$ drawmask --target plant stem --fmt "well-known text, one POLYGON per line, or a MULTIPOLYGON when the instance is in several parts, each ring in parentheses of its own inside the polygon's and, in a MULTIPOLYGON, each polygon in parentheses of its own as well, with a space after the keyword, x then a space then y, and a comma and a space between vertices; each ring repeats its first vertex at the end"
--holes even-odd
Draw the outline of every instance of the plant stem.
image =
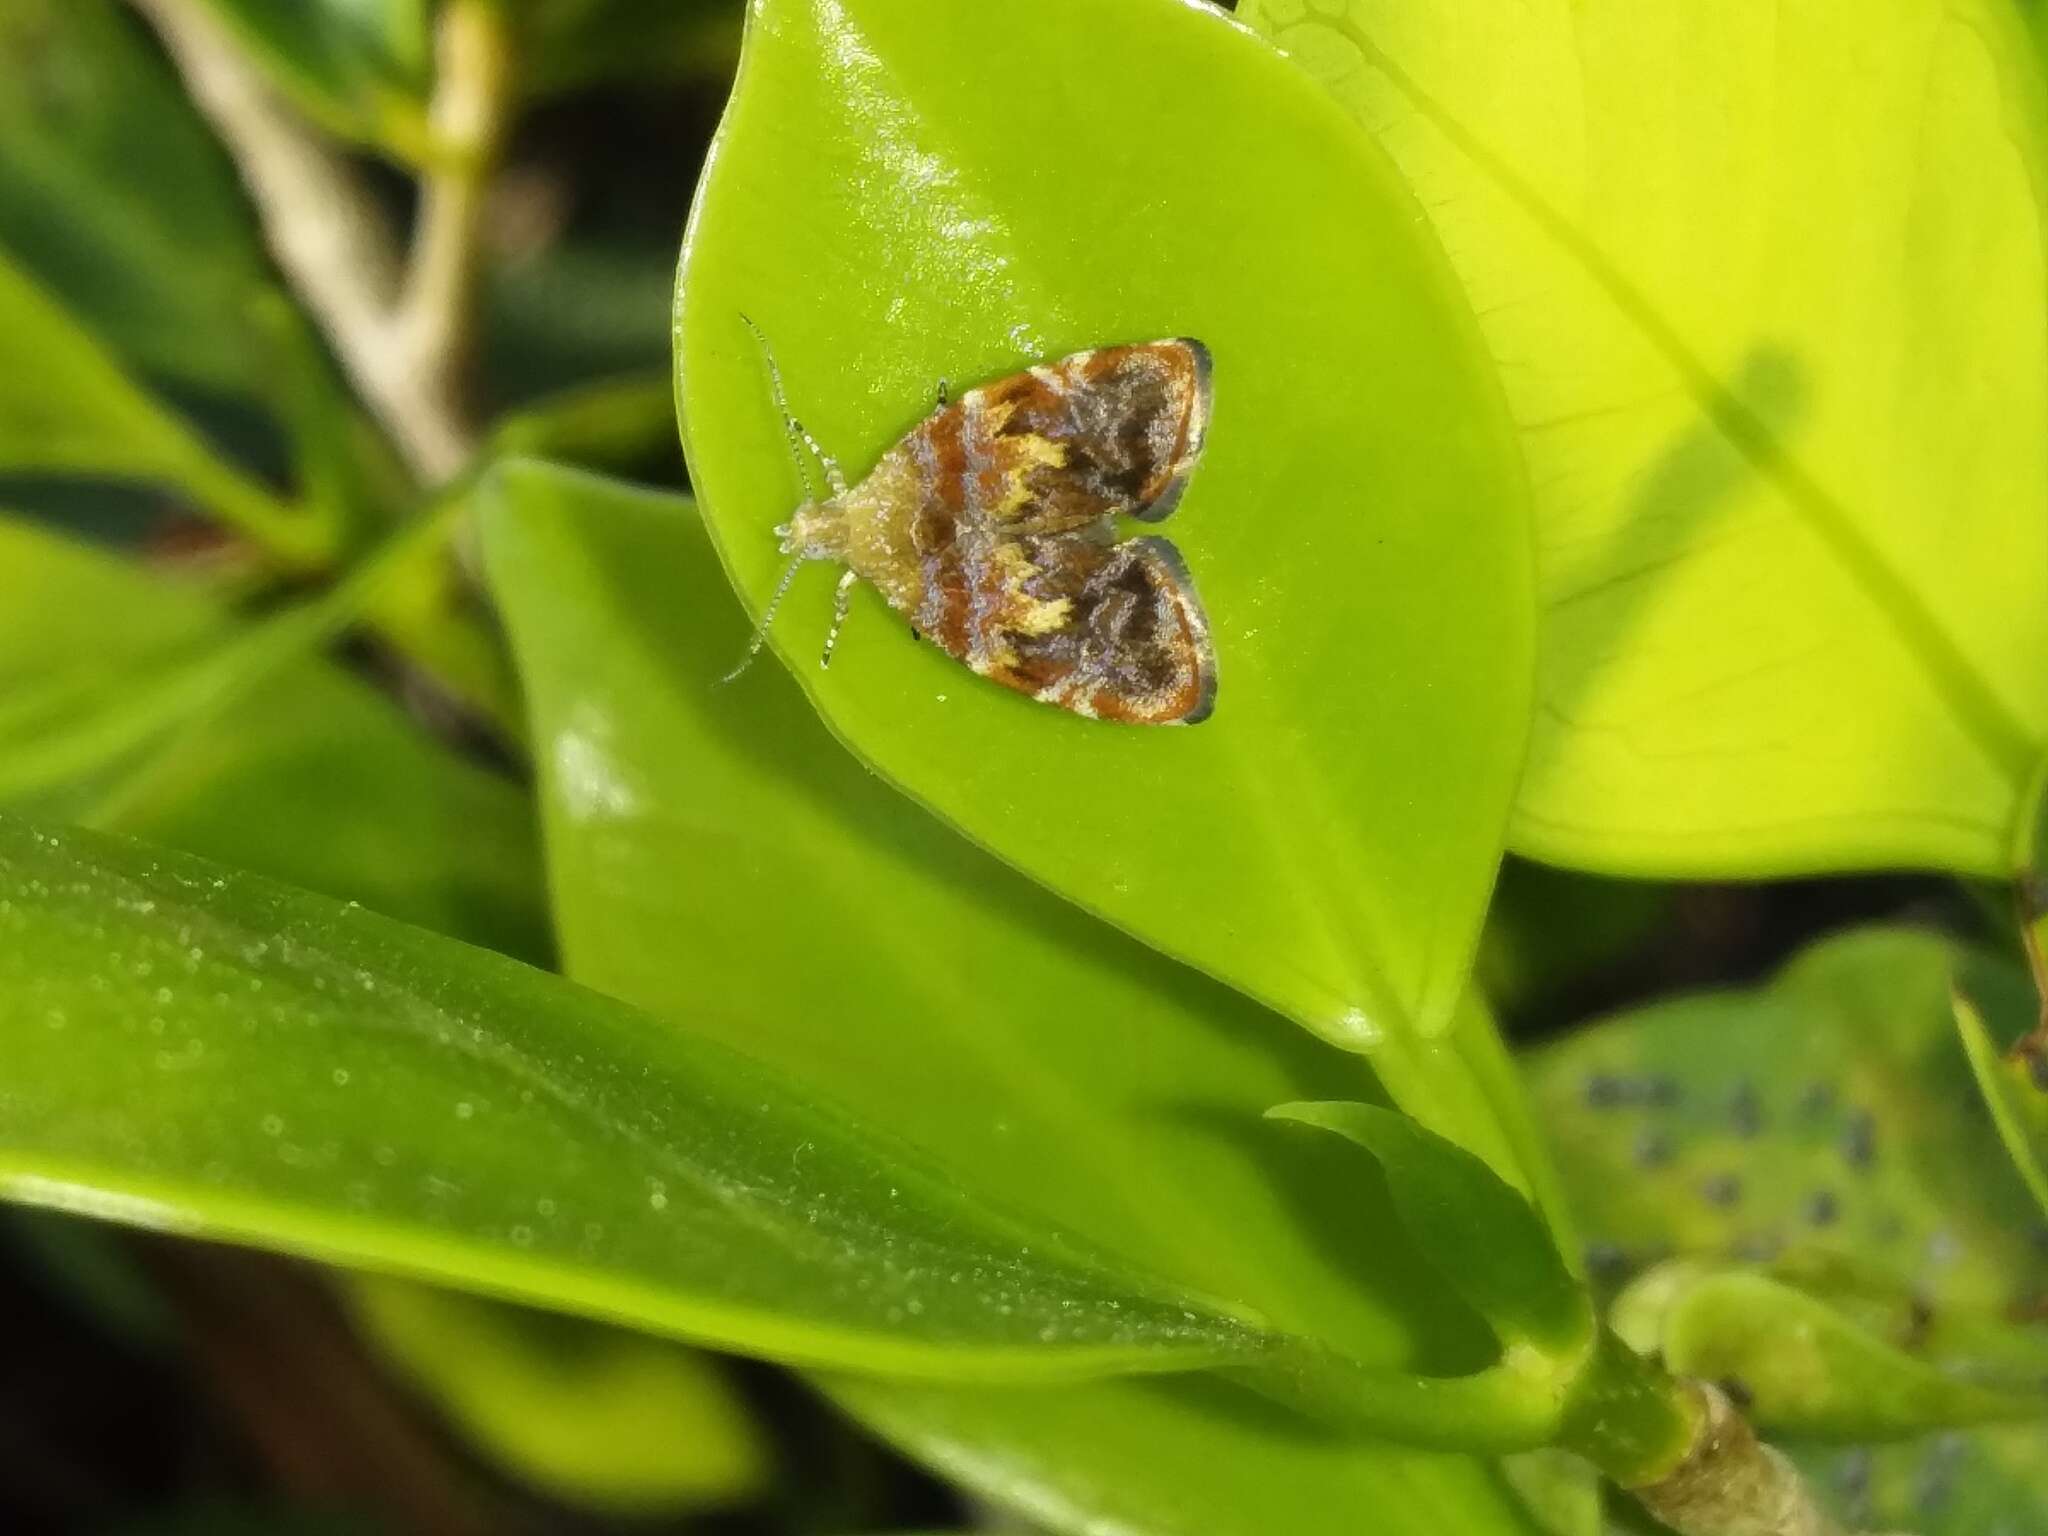
POLYGON ((475 302, 479 209, 507 114, 510 74, 503 18, 491 0, 450 0, 439 21, 433 121, 450 135, 429 174, 410 272, 402 274, 397 241, 382 211, 353 167, 288 108, 201 0, 132 0, 156 27, 196 102, 214 125, 239 169, 278 264, 319 323, 358 392, 423 481, 439 485, 460 470, 478 444, 461 389, 475 302))
POLYGON ((1779 1452, 1758 1440, 1753 1430, 1718 1389, 1699 1383, 1686 1383, 1698 1406, 1695 1434, 1680 1461, 1659 1478, 1630 1488, 1647 1511, 1680 1536, 1842 1536, 1841 1529, 1817 1504, 1800 1472, 1779 1452))
POLYGON ((501 147, 511 98, 512 50, 506 22, 497 0, 443 0, 436 31, 436 84, 430 119, 437 149, 424 185, 407 276, 394 319, 400 349, 426 371, 420 385, 440 401, 414 450, 424 476, 435 483, 451 477, 473 454, 479 441, 467 400, 482 266, 479 239, 489 184, 501 147))

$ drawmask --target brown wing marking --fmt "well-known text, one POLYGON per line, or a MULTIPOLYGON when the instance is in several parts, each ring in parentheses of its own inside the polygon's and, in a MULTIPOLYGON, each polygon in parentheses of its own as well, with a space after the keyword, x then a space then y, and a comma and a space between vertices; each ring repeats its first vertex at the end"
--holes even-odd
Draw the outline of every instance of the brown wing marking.
POLYGON ((1200 342, 1176 339, 1085 351, 981 386, 932 416, 912 433, 912 451, 928 477, 928 498, 963 520, 998 525, 1019 533, 1058 533, 1120 513, 1156 522, 1171 513, 1201 450, 1209 409, 1209 355, 1200 342))
POLYGON ((1216 690, 1215 662, 1205 614, 1178 551, 1165 539, 1147 537, 1109 543, 1067 535, 985 540, 977 557, 964 562, 946 626, 933 637, 981 674, 1032 697, 1088 717, 1130 723, 1196 723, 1209 716, 1216 690))

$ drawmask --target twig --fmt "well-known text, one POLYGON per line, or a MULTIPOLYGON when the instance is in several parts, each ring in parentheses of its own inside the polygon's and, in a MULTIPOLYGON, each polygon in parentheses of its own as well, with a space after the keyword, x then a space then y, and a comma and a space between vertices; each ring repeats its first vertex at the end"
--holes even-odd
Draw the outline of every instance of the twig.
POLYGON ((492 0, 449 0, 438 23, 434 126, 446 136, 428 180, 410 270, 402 275, 396 236, 355 169, 292 113, 245 56, 236 40, 199 0, 132 0, 156 27, 196 102, 212 122, 236 162, 280 267, 320 324, 356 388, 423 481, 437 485, 460 471, 479 443, 462 390, 476 295, 476 239, 484 187, 502 132, 510 74, 502 20, 492 0))

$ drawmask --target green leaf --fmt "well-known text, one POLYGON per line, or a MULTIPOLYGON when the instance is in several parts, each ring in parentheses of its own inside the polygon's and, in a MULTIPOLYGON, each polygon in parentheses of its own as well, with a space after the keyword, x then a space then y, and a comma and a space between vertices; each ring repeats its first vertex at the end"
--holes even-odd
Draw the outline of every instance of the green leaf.
POLYGON ((1853 1530, 1910 1530, 1918 1536, 2011 1536, 2048 1527, 2048 1428, 2029 1426, 1942 1433, 1899 1445, 1843 1449, 1836 1447, 1793 1447, 1790 1453, 1815 1486, 1827 1492, 1839 1518, 1853 1530))
POLYGON ((147 373, 217 390, 258 391, 273 344, 267 307, 283 304, 268 276, 260 240, 229 165, 136 19, 108 0, 9 0, 0 17, 0 249, 116 350, 147 373))
MULTIPOLYGON (((1975 1080, 2007 1153, 2044 1215, 2048 1215, 2048 1084, 2043 1057, 2032 1052, 2003 1053, 1993 1041, 1985 1020, 1987 1009, 1994 1006, 2008 1020, 2017 1015, 2028 1025, 2036 1023, 2032 990, 2014 984, 2017 978, 1979 968, 1958 977, 1953 1001, 1958 1031, 1975 1080)), ((2021 1031, 2008 1029, 2008 1038, 2021 1031)))
POLYGON ((270 0, 202 0, 227 26, 277 87, 300 109, 330 131, 379 147, 407 161, 427 158, 430 142, 427 115, 431 46, 429 0, 296 0, 289 5, 270 0))
POLYGON ((759 612, 783 563, 772 531, 804 497, 744 314, 760 324, 777 354, 796 414, 857 473, 930 410, 939 379, 963 386, 1101 342, 1190 334, 1213 351, 1215 406, 1203 461, 1170 525, 1209 612, 1222 684, 1214 718, 1192 730, 1112 727, 1059 712, 976 678, 863 589, 830 672, 819 670, 831 573, 806 572, 783 611, 775 641, 834 730, 882 773, 999 855, 1087 909, 1351 1047, 1445 1028, 1463 991, 1526 732, 1531 643, 1524 487, 1507 424, 1472 324, 1418 208, 1361 133, 1224 16, 1172 0, 933 7, 914 0, 763 0, 685 245, 678 295, 678 384, 692 477, 728 569, 759 612))
MULTIPOLYGON (((733 1039, 978 1179, 998 1198, 1330 1341, 1363 1360, 1454 1370, 1483 1364, 1491 1347, 1477 1319, 1441 1292, 1345 1149, 1275 1135, 1257 1119, 1276 1100, 1305 1093, 1354 1094, 1366 1086, 1360 1063, 1057 902, 886 788, 839 748, 786 677, 718 686, 747 633, 690 503, 540 466, 510 465, 487 483, 483 530, 490 582, 510 627, 527 690, 564 964, 578 978, 678 1020, 696 1020, 707 997, 750 996, 761 1010, 733 1039)), ((1293 1420, 1220 1385, 1131 1394, 1107 1387, 1064 1395, 1052 1411, 1007 1396, 858 1386, 861 1409, 931 1454, 992 1497, 1068 1513, 1047 1523, 1072 1531, 1117 1493, 1101 1472, 1117 1458, 1161 1470, 1114 1507, 1135 1531, 1256 1533, 1256 1488, 1300 1484, 1295 1531, 1347 1530, 1359 1506, 1424 1529, 1438 1503, 1494 1511, 1471 1530, 1518 1529, 1496 1484, 1477 1464, 1365 1446, 1293 1420), (1204 1527, 1201 1477, 1216 1484, 1217 1523, 1204 1527)))
POLYGON ((1712 1269, 1674 1282, 1659 1308, 1652 1344, 1673 1372, 1738 1386, 1749 1413, 1781 1434, 1835 1440, 1893 1439, 1935 1428, 2048 1417, 2048 1394, 2035 1382, 1979 1380, 1958 1376, 1863 1327, 1826 1299, 1762 1272, 1712 1269))
POLYGON ((346 1293, 355 1322, 398 1371, 471 1441, 527 1481, 557 1499, 641 1518, 739 1502, 763 1492, 770 1474, 767 1448, 720 1365, 695 1350, 583 1321, 538 1313, 406 1281, 362 1276, 346 1293))
POLYGON ((1240 1317, 1139 1282, 1041 1225, 1008 1220, 968 1181, 935 1173, 745 1057, 538 971, 338 903, 146 845, 0 820, 0 1032, 10 1070, 0 1090, 0 1195, 31 1204, 417 1276, 794 1361, 930 1376, 1030 1380, 1122 1370, 1177 1370, 1257 1353, 1269 1340, 1240 1317))
POLYGON ((533 960, 549 953, 535 828, 528 798, 509 782, 454 755, 363 681, 308 655, 323 630, 290 613, 255 626, 237 623, 218 605, 164 576, 36 527, 0 518, 0 802, 159 842, 368 906, 379 912, 533 960))
POLYGON ((138 387, 91 336, 0 253, 0 470, 42 470, 97 478, 134 480, 168 487, 286 558, 312 563, 327 554, 325 532, 224 461, 138 387))
POLYGON ((1506 1345, 1530 1344, 1547 1354, 1561 1356, 1583 1349, 1593 1334, 1591 1305, 1533 1207, 1479 1158, 1401 1114, 1360 1103, 1286 1103, 1269 1112, 1272 1117, 1321 1128, 1360 1145, 1379 1162, 1405 1227, 1453 1288, 1487 1320, 1506 1345))
POLYGON ((1537 721, 1512 833, 1516 848, 1552 861, 1625 872, 1737 875, 1914 864, 1988 873, 2011 869, 2019 804, 2048 721, 2048 333, 2042 91, 2028 46, 2004 0, 1697 6, 1678 0, 1539 0, 1505 11, 1408 0, 1245 0, 1239 16, 1287 50, 1379 137, 1435 218, 1493 345, 1532 470, 1545 615, 1537 721))
POLYGON ((1095 1383, 1071 1388, 967 1391, 836 1377, 825 1380, 830 1395, 901 1448, 973 1492, 1011 1508, 1051 1531, 1077 1536, 1113 1531, 1143 1536, 1355 1536, 1365 1518, 1375 1536, 1535 1536, 1543 1531, 1493 1470, 1472 1460, 1403 1450, 1379 1441, 1336 1437, 1215 1382, 1189 1378, 1095 1383))

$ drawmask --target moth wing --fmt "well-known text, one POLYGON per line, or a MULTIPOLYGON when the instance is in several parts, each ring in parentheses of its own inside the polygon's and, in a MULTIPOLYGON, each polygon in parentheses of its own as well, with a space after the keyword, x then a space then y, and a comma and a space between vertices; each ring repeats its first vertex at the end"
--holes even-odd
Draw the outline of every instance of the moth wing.
POLYGON ((974 389, 926 424, 940 447, 947 436, 959 444, 956 454, 935 456, 960 466, 963 515, 1028 535, 1070 531, 1117 514, 1157 522, 1172 512, 1199 457, 1210 412, 1210 356, 1201 342, 1184 338, 1106 347, 1074 354, 974 389))
POLYGON ((1011 583, 1004 602, 990 605, 990 632, 976 669, 1011 688, 1090 718, 1141 724, 1198 723, 1212 713, 1217 671, 1206 617, 1185 564, 1175 546, 1161 537, 1144 537, 1109 543, 1054 535, 1019 540, 1025 575, 1011 583))

